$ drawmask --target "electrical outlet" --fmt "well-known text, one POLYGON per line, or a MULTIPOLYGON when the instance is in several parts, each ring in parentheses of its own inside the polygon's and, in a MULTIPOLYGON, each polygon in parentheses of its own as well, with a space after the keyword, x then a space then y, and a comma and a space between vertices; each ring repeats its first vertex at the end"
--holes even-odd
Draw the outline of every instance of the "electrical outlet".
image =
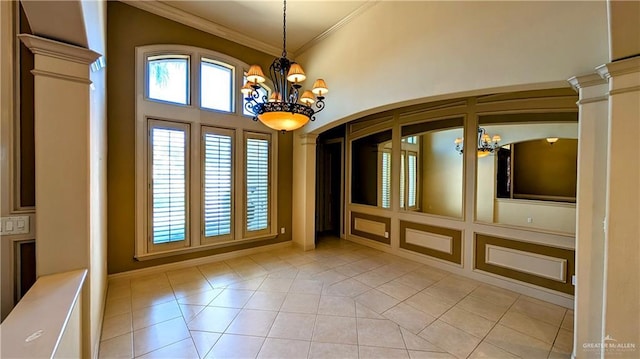
POLYGON ((576 284, 576 276, 574 275, 572 275, 571 279, 571 283, 574 287, 576 284))
POLYGON ((281 227, 280 232, 281 234, 285 234, 285 227, 281 227))
POLYGON ((533 222, 533 218, 532 217, 528 217, 527 219, 527 223, 532 223, 533 222))

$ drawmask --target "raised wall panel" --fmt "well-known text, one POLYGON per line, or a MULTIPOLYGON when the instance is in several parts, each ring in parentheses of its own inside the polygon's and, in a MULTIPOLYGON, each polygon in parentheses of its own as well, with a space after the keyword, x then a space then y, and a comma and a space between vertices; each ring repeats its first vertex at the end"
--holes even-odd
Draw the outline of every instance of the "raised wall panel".
POLYGON ((390 230, 390 220, 389 218, 355 212, 351 212, 351 234, 383 243, 390 244, 390 240, 389 236, 390 230))
POLYGON ((376 235, 381 236, 385 236, 386 228, 385 223, 370 220, 361 218, 355 218, 354 223, 354 229, 358 231, 365 232, 376 235))
POLYGON ((573 295, 575 290, 570 280, 575 271, 575 250, 566 249, 498 237, 475 233, 475 269, 524 282, 573 295))
POLYGON ((406 243, 416 245, 449 254, 453 253, 453 238, 450 236, 435 234, 407 228, 405 232, 406 243))
POLYGON ((486 248, 485 263, 512 269, 555 280, 561 282, 566 282, 566 272, 567 260, 528 252, 507 248, 487 244, 486 248))
POLYGON ((462 264, 462 231, 453 229, 411 222, 400 220, 400 248, 415 252, 439 259, 458 264, 462 264))

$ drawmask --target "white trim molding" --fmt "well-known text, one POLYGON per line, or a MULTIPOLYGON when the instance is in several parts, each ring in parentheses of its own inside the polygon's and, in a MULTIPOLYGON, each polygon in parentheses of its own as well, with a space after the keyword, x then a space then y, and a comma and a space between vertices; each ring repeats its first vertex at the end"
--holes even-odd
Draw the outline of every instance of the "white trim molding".
POLYGON ((564 283, 566 282, 566 274, 567 260, 565 259, 548 256, 509 248, 488 244, 487 243, 485 261, 486 263, 541 277, 547 278, 564 283))
POLYGON ((453 254, 453 238, 449 236, 426 232, 410 228, 406 228, 405 233, 406 239, 406 243, 413 244, 422 247, 431 249, 449 254, 453 254))
POLYGON ((356 217, 354 220, 354 229, 360 231, 380 236, 384 237, 386 232, 386 227, 385 223, 370 220, 356 217))

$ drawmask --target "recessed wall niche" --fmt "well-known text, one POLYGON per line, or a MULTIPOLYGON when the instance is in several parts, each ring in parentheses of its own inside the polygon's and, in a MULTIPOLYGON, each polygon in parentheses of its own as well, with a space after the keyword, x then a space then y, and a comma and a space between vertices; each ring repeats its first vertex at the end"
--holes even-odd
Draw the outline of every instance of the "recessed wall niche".
POLYGON ((369 205, 384 208, 390 208, 392 195, 391 190, 391 168, 392 148, 391 144, 392 130, 390 129, 359 138, 352 141, 351 146, 351 172, 352 176, 351 187, 351 202, 357 204, 369 205))
POLYGON ((457 138, 463 138, 463 127, 464 121, 463 117, 427 121, 404 126, 402 128, 400 175, 400 208, 407 211, 412 211, 457 218, 462 218, 463 210, 463 182, 464 175, 463 156, 452 149, 452 145, 457 138))
POLYGON ((478 158, 477 166, 476 199, 476 221, 510 226, 532 228, 561 233, 575 234, 575 218, 576 214, 575 199, 577 167, 577 140, 578 132, 577 113, 573 112, 562 113, 512 114, 479 116, 479 126, 492 135, 499 135, 501 139, 498 147, 492 155, 478 158))

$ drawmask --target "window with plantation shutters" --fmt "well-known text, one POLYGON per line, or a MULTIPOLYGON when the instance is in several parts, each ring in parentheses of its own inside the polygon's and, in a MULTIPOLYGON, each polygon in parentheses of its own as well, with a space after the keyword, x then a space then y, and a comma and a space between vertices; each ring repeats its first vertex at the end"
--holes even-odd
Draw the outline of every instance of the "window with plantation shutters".
POLYGON ((401 157, 400 184, 400 208, 405 208, 405 196, 406 180, 405 182, 406 174, 406 151, 401 151, 401 157))
POLYGON ((401 155, 400 190, 400 207, 404 209, 417 209, 417 196, 418 176, 417 172, 418 160, 418 156, 416 152, 402 150, 401 155))
POLYGON ((245 137, 245 232, 252 232, 269 231, 270 227, 269 219, 270 205, 270 136, 265 134, 247 133, 245 137))
POLYGON ((149 191, 150 197, 150 237, 152 245, 168 244, 187 241, 188 237, 187 223, 188 213, 188 201, 187 197, 188 189, 188 125, 159 121, 150 121, 149 135, 150 139, 150 149, 149 153, 150 175, 149 191))
POLYGON ((413 152, 408 152, 407 161, 408 166, 407 167, 407 207, 410 209, 415 209, 417 206, 417 180, 418 182, 417 173, 417 153, 413 152))
POLYGON ((232 233, 232 206, 233 174, 233 143, 234 131, 203 127, 203 141, 202 145, 203 157, 203 233, 205 238, 215 237, 220 238, 230 238, 232 233))
MULTIPOLYGON (((158 44, 135 47, 136 72, 135 81, 135 237, 134 259, 141 261, 212 250, 223 247, 235 250, 252 246, 249 242, 259 239, 272 240, 279 235, 277 209, 278 193, 278 134, 260 122, 249 120, 238 90, 246 81, 245 74, 250 65, 225 54, 194 46, 158 44)), ((269 89, 259 91, 261 96, 268 96, 269 89)))
POLYGON ((381 181, 381 208, 390 208, 391 200, 391 152, 386 150, 382 152, 381 159, 381 181))

